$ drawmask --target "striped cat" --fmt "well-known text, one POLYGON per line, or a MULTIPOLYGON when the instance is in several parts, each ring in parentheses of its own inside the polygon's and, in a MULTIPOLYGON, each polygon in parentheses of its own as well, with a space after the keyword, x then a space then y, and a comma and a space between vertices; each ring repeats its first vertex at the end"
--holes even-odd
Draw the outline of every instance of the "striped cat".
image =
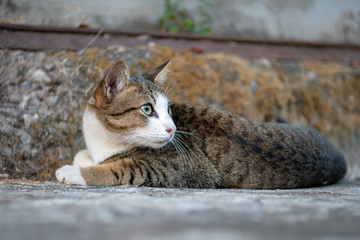
POLYGON ((189 188, 232 188, 265 189, 308 187, 331 184, 341 180, 346 172, 346 162, 341 152, 324 137, 314 129, 281 123, 259 123, 245 119, 231 112, 184 104, 174 104, 169 106, 169 100, 162 89, 167 77, 169 62, 165 63, 150 73, 139 76, 130 75, 127 66, 121 61, 117 61, 112 66, 88 102, 83 118, 83 132, 87 148, 77 153, 74 159, 73 165, 65 165, 56 171, 56 177, 59 182, 70 184, 91 185, 120 185, 189 188))

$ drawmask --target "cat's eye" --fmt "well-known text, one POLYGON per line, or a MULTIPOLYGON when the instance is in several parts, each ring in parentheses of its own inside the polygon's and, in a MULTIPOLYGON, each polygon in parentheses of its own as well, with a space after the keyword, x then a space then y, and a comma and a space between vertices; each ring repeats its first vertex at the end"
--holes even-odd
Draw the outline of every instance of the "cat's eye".
POLYGON ((148 116, 151 116, 153 112, 152 107, 149 105, 142 105, 144 106, 140 106, 142 107, 140 108, 143 113, 148 116))

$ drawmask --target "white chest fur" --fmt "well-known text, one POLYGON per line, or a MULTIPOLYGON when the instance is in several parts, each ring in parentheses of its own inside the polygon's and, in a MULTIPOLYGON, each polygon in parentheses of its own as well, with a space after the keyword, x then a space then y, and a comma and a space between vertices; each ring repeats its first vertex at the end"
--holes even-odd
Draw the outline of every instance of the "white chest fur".
POLYGON ((106 129, 101 123, 96 116, 96 114, 88 109, 86 109, 83 116, 83 132, 86 145, 88 152, 93 161, 93 164, 96 165, 100 163, 109 157, 122 152, 126 150, 126 146, 119 144, 114 143, 114 139, 116 136, 112 133, 106 130, 106 129))

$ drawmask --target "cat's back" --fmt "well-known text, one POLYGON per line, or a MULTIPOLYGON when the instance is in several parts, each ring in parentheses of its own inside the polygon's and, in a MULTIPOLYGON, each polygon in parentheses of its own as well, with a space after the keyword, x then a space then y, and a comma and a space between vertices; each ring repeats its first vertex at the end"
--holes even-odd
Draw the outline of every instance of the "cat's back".
POLYGON ((287 188, 317 186, 334 183, 343 178, 346 172, 346 164, 343 154, 321 134, 313 129, 288 124, 270 123, 258 123, 250 121, 230 112, 218 110, 206 107, 196 107, 186 104, 172 105, 173 117, 176 124, 181 130, 189 132, 198 137, 188 138, 195 145, 204 152, 222 175, 221 187, 262 188, 287 188))

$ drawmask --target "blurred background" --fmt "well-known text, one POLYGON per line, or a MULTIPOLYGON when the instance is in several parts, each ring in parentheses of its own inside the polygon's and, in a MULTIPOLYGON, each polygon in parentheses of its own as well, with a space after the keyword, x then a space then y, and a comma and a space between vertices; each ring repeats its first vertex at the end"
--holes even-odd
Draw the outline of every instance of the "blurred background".
POLYGON ((360 44, 360 1, 356 0, 259 0, 224 0, 220 1, 210 0, 148 0, 108 0, 104 1, 94 0, 69 0, 65 1, 51 0, 0 0, 1 9, 0 14, 2 21, 13 23, 40 25, 104 28, 139 31, 153 31, 186 32, 209 35, 222 36, 232 36, 248 38, 327 42, 360 44))

